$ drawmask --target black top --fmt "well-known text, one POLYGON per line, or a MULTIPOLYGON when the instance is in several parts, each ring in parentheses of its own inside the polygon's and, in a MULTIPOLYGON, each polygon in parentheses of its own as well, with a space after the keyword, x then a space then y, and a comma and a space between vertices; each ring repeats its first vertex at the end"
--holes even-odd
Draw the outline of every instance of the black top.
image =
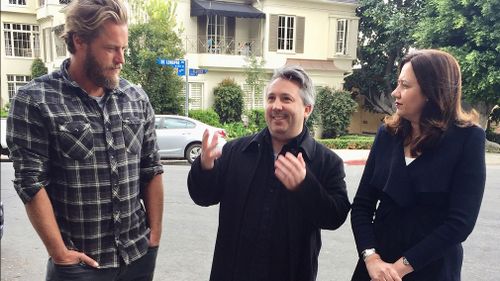
POLYGON ((222 155, 215 163, 214 169, 207 171, 201 170, 200 158, 195 160, 188 177, 188 186, 191 197, 197 205, 207 206, 220 203, 219 226, 211 275, 211 280, 223 281, 228 280, 273 280, 302 281, 315 280, 317 272, 317 260, 321 246, 320 229, 337 229, 345 220, 350 206, 347 195, 344 179, 343 161, 330 150, 314 141, 306 129, 300 136, 283 148, 292 152, 302 151, 307 166, 306 177, 295 192, 288 191, 277 179, 274 174, 274 159, 269 133, 267 128, 257 134, 229 142, 224 146, 222 155))
MULTIPOLYGON (((372 148, 352 207, 351 220, 357 247, 359 252, 369 248, 375 248, 386 262, 394 262, 404 255, 416 271, 403 280, 460 280, 462 253, 461 244, 471 232, 475 224, 479 211, 485 184, 485 131, 475 126, 464 128, 453 126, 445 132, 437 146, 424 152, 407 166, 404 157, 403 141, 400 137, 391 135, 384 126, 379 129, 372 148)), ((356 270, 354 280, 367 280, 365 264, 361 261, 356 270)))

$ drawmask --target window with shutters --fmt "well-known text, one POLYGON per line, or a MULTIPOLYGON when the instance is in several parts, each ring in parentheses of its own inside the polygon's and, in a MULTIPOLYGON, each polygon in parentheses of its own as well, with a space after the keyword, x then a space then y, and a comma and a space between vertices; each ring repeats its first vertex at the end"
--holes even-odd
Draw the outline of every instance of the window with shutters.
POLYGON ((347 52, 347 32, 348 28, 346 19, 338 19, 337 22, 336 51, 337 54, 346 54, 347 52))
MULTIPOLYGON (((190 82, 189 85, 189 96, 188 98, 189 110, 194 109, 202 109, 203 107, 203 83, 199 82, 190 82)), ((180 94, 181 94, 183 102, 185 99, 185 87, 183 87, 180 94)))
POLYGON ((263 95, 264 87, 256 88, 256 86, 254 86, 247 84, 243 84, 242 88, 243 90, 243 94, 244 108, 247 110, 256 109, 260 109, 264 108, 264 97, 263 95))
POLYGON ((279 16, 278 23, 278 50, 283 51, 294 51, 295 25, 295 16, 279 16))
POLYGON ((189 109, 202 109, 202 101, 203 87, 203 83, 195 82, 191 82, 193 83, 189 83, 189 109))

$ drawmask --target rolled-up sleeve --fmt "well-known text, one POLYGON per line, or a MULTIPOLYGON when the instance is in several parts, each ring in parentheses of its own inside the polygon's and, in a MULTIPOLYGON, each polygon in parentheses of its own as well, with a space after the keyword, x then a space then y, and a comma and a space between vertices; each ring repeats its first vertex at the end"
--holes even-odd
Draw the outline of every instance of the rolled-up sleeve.
POLYGON ((154 176, 163 173, 163 167, 160 160, 159 149, 157 141, 156 133, 155 128, 155 117, 154 112, 149 100, 146 100, 145 105, 144 113, 146 119, 144 125, 144 135, 141 154, 141 162, 140 166, 141 182, 143 186, 148 184, 154 176))
POLYGON ((11 106, 7 120, 7 142, 10 152, 10 159, 12 160, 15 172, 14 186, 22 201, 26 204, 33 198, 40 189, 49 184, 49 167, 48 163, 49 145, 48 131, 44 124, 39 105, 35 102, 33 98, 21 89, 13 98, 11 102, 11 106))

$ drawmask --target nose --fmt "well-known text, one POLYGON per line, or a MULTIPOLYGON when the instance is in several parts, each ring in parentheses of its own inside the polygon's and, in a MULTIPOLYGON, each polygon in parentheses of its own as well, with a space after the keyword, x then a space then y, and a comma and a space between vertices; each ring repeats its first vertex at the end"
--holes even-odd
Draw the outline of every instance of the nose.
POLYGON ((124 64, 125 60, 124 53, 125 52, 124 49, 119 49, 116 53, 115 60, 115 64, 124 64))
POLYGON ((398 98, 400 94, 399 91, 399 86, 398 86, 391 92, 391 96, 395 98, 398 98))
POLYGON ((272 109, 275 110, 281 110, 282 108, 282 104, 279 99, 275 99, 272 105, 272 109))

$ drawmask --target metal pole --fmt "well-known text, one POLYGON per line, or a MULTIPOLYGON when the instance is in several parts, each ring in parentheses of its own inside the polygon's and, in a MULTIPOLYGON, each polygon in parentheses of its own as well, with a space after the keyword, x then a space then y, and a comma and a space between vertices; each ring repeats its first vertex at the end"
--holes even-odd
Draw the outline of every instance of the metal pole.
POLYGON ((188 117, 188 113, 189 107, 188 109, 189 103, 188 105, 189 99, 189 77, 189 72, 188 59, 186 59, 185 62, 185 78, 186 82, 185 89, 185 116, 188 117))

